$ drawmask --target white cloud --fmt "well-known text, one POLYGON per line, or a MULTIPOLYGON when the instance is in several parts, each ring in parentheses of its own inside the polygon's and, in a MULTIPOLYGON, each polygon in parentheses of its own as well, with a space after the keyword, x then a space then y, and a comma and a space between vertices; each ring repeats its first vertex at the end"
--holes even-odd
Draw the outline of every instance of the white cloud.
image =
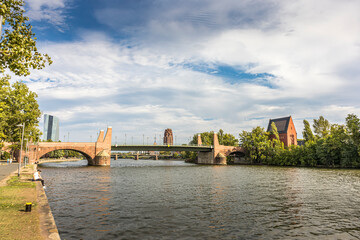
MULTIPOLYGON (((80 139, 88 139, 90 129, 109 124, 118 135, 129 134, 150 136, 161 133, 168 127, 172 128, 180 141, 186 141, 191 134, 198 132, 223 129, 237 135, 242 130, 248 130, 257 125, 267 126, 268 119, 292 115, 300 137, 302 129, 302 119, 313 119, 322 114, 334 123, 342 123, 347 113, 360 114, 358 89, 359 85, 360 43, 360 3, 356 1, 310 1, 225 1, 202 1, 198 9, 182 3, 175 3, 179 6, 161 6, 158 11, 153 9, 145 14, 139 14, 141 24, 128 24, 125 29, 132 33, 131 38, 118 43, 106 34, 94 32, 82 32, 83 40, 65 43, 48 43, 41 49, 52 56, 54 64, 45 70, 34 72, 30 77, 37 80, 29 84, 31 88, 39 93, 39 101, 44 112, 53 112, 66 124, 64 128, 75 132, 80 139), (204 63, 244 68, 249 73, 267 73, 275 76, 269 80, 273 89, 250 80, 229 83, 225 78, 213 76, 181 67, 185 63, 204 63)), ((99 9, 96 16, 104 23, 109 22, 114 23, 115 17, 103 15, 108 11, 99 9)), ((119 24, 109 26, 121 31, 124 27, 119 24)), ((49 9, 63 8, 59 1, 49 9)), ((46 3, 34 1, 33 9, 40 5, 46 3)))
POLYGON ((54 0, 48 1, 50 0, 27 0, 26 3, 27 13, 26 13, 29 18, 34 21, 41 21, 45 20, 54 25, 61 31, 64 26, 65 26, 67 17, 66 13, 66 9, 72 0, 54 0))

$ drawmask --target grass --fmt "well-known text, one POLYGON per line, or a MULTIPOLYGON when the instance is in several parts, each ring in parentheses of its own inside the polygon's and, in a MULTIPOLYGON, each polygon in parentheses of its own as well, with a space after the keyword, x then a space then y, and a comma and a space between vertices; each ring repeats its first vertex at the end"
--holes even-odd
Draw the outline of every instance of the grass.
POLYGON ((31 181, 32 175, 32 171, 31 167, 23 170, 19 178, 18 176, 14 176, 9 179, 6 186, 0 187, 0 239, 5 240, 9 239, 13 240, 16 239, 20 240, 24 239, 35 240, 42 239, 40 232, 39 215, 37 210, 38 204, 37 205, 36 183, 31 181), (32 212, 25 212, 25 204, 28 202, 32 202, 32 212))

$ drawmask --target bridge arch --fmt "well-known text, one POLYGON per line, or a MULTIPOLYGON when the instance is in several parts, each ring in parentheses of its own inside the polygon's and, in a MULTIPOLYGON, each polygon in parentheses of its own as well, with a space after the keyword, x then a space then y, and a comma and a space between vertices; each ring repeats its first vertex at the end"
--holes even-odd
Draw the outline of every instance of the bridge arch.
POLYGON ((91 163, 93 158, 87 153, 84 151, 82 151, 78 149, 67 147, 63 148, 49 149, 48 149, 45 151, 41 151, 41 154, 39 154, 39 159, 40 159, 45 155, 52 152, 59 150, 69 150, 77 152, 81 154, 87 159, 89 165, 91 163))
POLYGON ((235 151, 231 152, 227 155, 229 156, 244 157, 245 157, 245 152, 243 151, 235 151))

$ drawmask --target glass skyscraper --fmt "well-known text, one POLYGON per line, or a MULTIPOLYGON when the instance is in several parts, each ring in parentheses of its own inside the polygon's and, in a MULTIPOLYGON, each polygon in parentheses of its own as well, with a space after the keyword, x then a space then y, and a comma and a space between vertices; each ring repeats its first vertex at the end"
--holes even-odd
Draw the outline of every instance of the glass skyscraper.
POLYGON ((59 141, 59 119, 56 117, 51 115, 45 114, 44 115, 44 140, 50 140, 50 139, 55 142, 59 141))

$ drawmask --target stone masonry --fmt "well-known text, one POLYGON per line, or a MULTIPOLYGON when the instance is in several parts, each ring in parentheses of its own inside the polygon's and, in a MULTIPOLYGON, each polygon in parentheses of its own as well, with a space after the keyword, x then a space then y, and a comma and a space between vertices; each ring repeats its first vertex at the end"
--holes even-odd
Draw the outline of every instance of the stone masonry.
POLYGON ((163 141, 164 145, 173 145, 173 136, 172 129, 168 128, 167 128, 164 133, 164 137, 163 141))
MULTIPOLYGON (((98 138, 95 143, 91 142, 38 142, 37 144, 33 144, 29 145, 28 150, 27 156, 29 159, 29 163, 34 163, 40 159, 45 154, 55 150, 73 150, 79 152, 85 156, 88 161, 88 164, 94 166, 110 166, 111 146, 112 128, 108 127, 106 134, 104 138, 104 130, 101 130, 98 138)), ((22 154, 25 156, 25 153, 22 154)))

